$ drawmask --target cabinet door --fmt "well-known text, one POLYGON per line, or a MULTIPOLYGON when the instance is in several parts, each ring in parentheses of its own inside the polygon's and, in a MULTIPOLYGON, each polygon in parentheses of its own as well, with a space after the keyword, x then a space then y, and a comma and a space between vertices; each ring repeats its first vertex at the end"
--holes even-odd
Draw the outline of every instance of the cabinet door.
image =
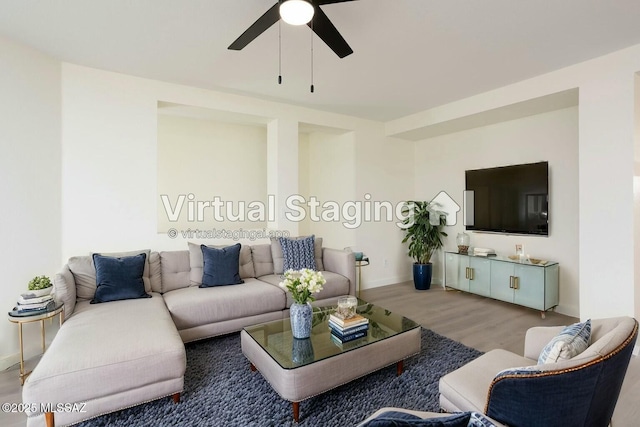
POLYGON ((494 261, 491 267, 490 278, 491 276, 490 289, 490 297, 496 299, 508 302, 514 302, 514 290, 512 287, 512 277, 514 274, 514 265, 507 262, 494 261))
POLYGON ((545 310, 544 304, 545 286, 545 281, 544 268, 532 266, 520 265, 515 265, 514 274, 517 278, 516 284, 517 288, 514 294, 514 303, 543 311, 545 310))
POLYGON ((467 277, 468 257, 452 253, 447 253, 445 259, 446 266, 445 267, 445 285, 449 287, 465 291, 469 291, 469 281, 467 277))
POLYGON ((471 272, 471 276, 469 282, 469 292, 489 297, 490 295, 491 267, 491 261, 488 259, 473 257, 469 259, 469 265, 471 272))

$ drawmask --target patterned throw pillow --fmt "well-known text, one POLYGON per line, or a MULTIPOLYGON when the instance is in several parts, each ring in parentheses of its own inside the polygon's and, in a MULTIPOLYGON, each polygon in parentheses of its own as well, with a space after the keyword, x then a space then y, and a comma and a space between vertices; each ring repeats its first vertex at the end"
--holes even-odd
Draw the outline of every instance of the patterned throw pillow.
POLYGON ((538 364, 553 363, 564 360, 568 360, 583 352, 588 347, 591 331, 591 321, 590 319, 582 323, 576 323, 566 327, 561 333, 552 339, 543 349, 538 360, 538 364))
POLYGON ((316 270, 316 264, 314 254, 314 236, 310 236, 302 239, 297 239, 279 238, 280 244, 281 244, 284 258, 284 271, 291 270, 299 270, 305 268, 316 270))
POLYGON ((477 424, 470 424, 471 416, 470 412, 451 414, 447 414, 434 418, 428 418, 424 419, 416 415, 404 412, 396 411, 387 411, 368 421, 361 427, 462 427, 477 426, 477 424))

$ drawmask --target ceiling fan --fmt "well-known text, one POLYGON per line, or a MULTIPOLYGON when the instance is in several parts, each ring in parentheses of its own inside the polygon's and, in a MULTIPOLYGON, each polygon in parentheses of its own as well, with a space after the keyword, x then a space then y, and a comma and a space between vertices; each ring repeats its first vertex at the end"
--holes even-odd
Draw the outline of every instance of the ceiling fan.
POLYGON ((227 48, 233 50, 241 50, 270 27, 281 19, 293 25, 308 25, 341 59, 349 55, 354 52, 320 7, 321 5, 345 2, 354 0, 280 0, 268 10, 259 18, 239 37, 227 48), (287 15, 287 9, 294 9, 299 8, 303 15, 307 13, 300 21, 290 21, 287 15))

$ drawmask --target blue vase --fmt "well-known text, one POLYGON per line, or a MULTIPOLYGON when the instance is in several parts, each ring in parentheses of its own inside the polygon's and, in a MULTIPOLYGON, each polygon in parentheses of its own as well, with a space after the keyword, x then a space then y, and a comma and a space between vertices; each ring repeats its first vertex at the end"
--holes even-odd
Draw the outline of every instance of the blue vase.
POLYGON ((294 338, 292 345, 292 361, 297 364, 306 364, 314 361, 314 350, 310 339, 300 339, 294 338))
POLYGON ((432 278, 432 263, 424 264, 420 264, 414 263, 413 268, 413 273, 415 289, 420 290, 426 290, 430 289, 431 282, 432 278))
POLYGON ((290 320, 293 337, 298 339, 309 338, 311 334, 313 309, 310 303, 303 304, 293 303, 290 308, 290 320))

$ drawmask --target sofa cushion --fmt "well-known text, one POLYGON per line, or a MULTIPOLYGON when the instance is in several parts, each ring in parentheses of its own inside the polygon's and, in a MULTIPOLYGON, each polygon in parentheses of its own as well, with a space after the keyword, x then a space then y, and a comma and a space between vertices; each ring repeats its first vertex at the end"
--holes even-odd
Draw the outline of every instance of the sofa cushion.
POLYGON ((270 244, 262 244, 260 245, 252 245, 251 248, 252 256, 256 278, 257 277, 274 274, 274 266, 270 244))
MULTIPOLYGON (((274 267, 273 274, 284 274, 284 257, 281 245, 278 238, 271 238, 271 247, 272 259, 274 267)), ((324 266, 322 258, 322 251, 323 239, 320 237, 314 237, 314 251, 316 266, 316 270, 320 271, 324 270, 324 266)), ((291 238, 292 239, 303 239, 310 236, 302 236, 291 238)))
POLYGON ((316 270, 316 265, 314 257, 314 235, 305 238, 299 239, 278 238, 280 243, 283 255, 283 271, 307 269, 316 270))
POLYGON ((239 259, 241 244, 237 244, 223 248, 210 248, 205 245, 201 245, 204 261, 202 283, 199 287, 205 287, 231 285, 244 283, 239 274, 239 259))
MULTIPOLYGON (((159 253, 153 250, 149 255, 149 274, 150 290, 145 287, 147 290, 147 292, 156 292, 160 293, 162 289, 162 279, 161 262, 159 253)), ((144 275, 143 278, 144 281, 144 275)))
MULTIPOLYGON (((200 245, 189 242, 188 244, 190 265, 190 279, 191 285, 198 286, 202 284, 203 268, 204 264, 202 252, 200 245)), ((248 245, 242 245, 239 258, 239 274, 241 279, 251 278, 256 277, 255 274, 251 252, 251 247, 248 245)), ((209 247, 216 248, 220 248, 225 247, 220 245, 206 245, 209 247)))
POLYGON ((247 278, 242 286, 222 286, 205 288, 191 287, 174 290, 163 295, 166 304, 179 330, 186 329, 206 324, 277 311, 285 309, 285 294, 283 290, 257 279, 247 278))
POLYGON ((76 256, 69 259, 67 264, 73 276, 76 287, 77 298, 81 300, 90 300, 95 296, 96 282, 95 269, 90 256, 76 256))
POLYGON ((563 360, 568 360, 578 355, 587 349, 591 333, 591 319, 584 322, 572 324, 564 329, 543 348, 538 359, 538 364, 543 364, 554 363, 563 360))
POLYGON ((487 393, 496 373, 509 368, 534 364, 536 362, 502 349, 496 349, 488 352, 458 369, 442 377, 439 382, 440 402, 443 409, 449 412, 464 411, 471 411, 484 412, 487 397, 487 393), (447 405, 443 405, 446 401, 447 405))
MULTIPOLYGON (((24 385, 23 398, 24 403, 69 402, 85 402, 89 405, 94 405, 93 400, 146 387, 183 376, 186 368, 186 358, 184 346, 160 294, 153 294, 153 298, 116 301, 106 304, 91 304, 87 301, 78 301, 74 315, 66 321, 24 385)), ((123 401, 123 406, 132 404, 123 401)))
POLYGON ((164 251, 160 253, 161 265, 162 286, 160 292, 165 293, 177 289, 190 286, 190 266, 189 251, 185 250, 180 251, 164 251))
POLYGON ((54 293, 57 299, 61 300, 64 304, 64 321, 73 314, 76 303, 76 289, 73 276, 67 264, 65 265, 60 273, 57 273, 54 277, 53 285, 54 287, 54 293))
POLYGON ((147 256, 144 252, 136 256, 116 257, 112 257, 93 254, 93 258, 96 271, 96 276, 97 286, 94 297, 91 301, 92 304, 128 299, 145 298, 151 297, 145 291, 144 281, 142 276, 145 268, 147 256))

